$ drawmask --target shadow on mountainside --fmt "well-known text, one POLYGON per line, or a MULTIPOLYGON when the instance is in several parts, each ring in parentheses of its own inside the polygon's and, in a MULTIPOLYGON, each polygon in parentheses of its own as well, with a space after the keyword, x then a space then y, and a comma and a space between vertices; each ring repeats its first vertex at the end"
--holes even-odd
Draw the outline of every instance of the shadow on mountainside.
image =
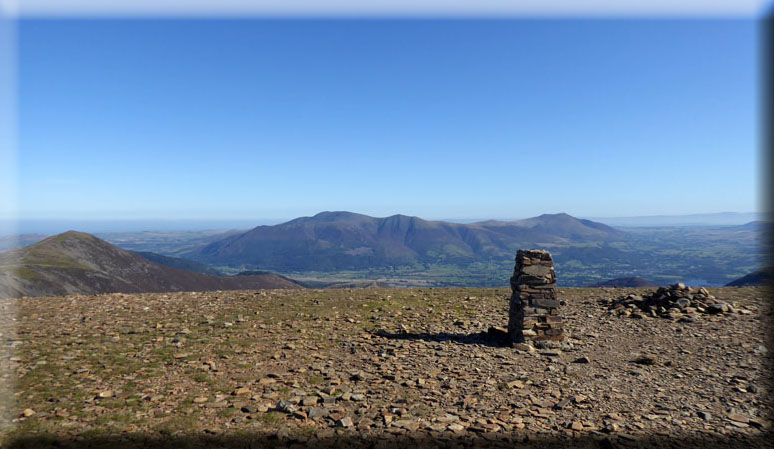
POLYGON ((170 448, 216 449, 299 448, 312 447, 316 449, 331 448, 462 448, 483 447, 506 448, 576 448, 601 449, 646 447, 651 448, 698 448, 706 449, 761 448, 770 447, 772 433, 764 433, 757 435, 709 435, 697 437, 668 437, 652 436, 636 437, 624 434, 546 437, 533 434, 499 433, 486 433, 458 435, 447 435, 435 437, 424 434, 365 436, 352 431, 343 431, 321 439, 307 433, 300 435, 287 434, 282 435, 256 432, 233 435, 215 435, 203 433, 184 436, 172 436, 137 434, 91 436, 78 435, 72 436, 20 436, 9 440, 2 446, 9 449, 34 448, 49 448, 72 449, 80 448, 141 449, 170 448))
POLYGON ((511 342, 506 332, 491 329, 487 332, 479 332, 470 334, 456 333, 416 333, 402 332, 392 333, 382 330, 375 331, 374 335, 385 338, 395 340, 400 340, 438 342, 454 342, 462 344, 467 344, 494 347, 511 347, 511 342))

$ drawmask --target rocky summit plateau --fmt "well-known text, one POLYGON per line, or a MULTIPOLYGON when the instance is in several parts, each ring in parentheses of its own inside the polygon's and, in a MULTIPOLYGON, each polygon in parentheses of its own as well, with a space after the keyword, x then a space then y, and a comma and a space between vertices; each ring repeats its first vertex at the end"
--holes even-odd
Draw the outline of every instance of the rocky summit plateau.
POLYGON ((510 288, 269 290, 78 295, 3 300, 2 376, 5 393, 3 447, 527 447, 769 447, 772 425, 771 344, 767 324, 771 317, 770 294, 764 287, 721 287, 699 292, 729 306, 723 313, 694 313, 684 309, 633 319, 608 306, 623 297, 653 298, 655 288, 557 288, 565 339, 512 345, 502 332, 508 321, 510 288))

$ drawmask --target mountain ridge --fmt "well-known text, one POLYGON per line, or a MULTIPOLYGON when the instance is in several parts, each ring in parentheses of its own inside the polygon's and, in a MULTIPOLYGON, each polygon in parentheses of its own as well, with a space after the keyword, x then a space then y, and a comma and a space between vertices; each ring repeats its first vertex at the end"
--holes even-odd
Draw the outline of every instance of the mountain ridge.
POLYGON ((68 231, 45 239, 33 245, 0 253, 0 297, 41 296, 50 296, 70 294, 89 294, 118 292, 134 293, 181 291, 241 290, 268 288, 302 288, 299 284, 273 274, 267 275, 232 277, 218 277, 175 268, 158 264, 130 251, 122 249, 92 235, 75 231, 68 231))
POLYGON ((590 288, 610 287, 623 288, 632 288, 655 287, 658 285, 639 277, 621 277, 590 284, 585 287, 590 288))
POLYGON ((622 239, 624 233, 606 225, 573 217, 567 214, 544 214, 538 217, 510 222, 488 221, 468 224, 426 220, 418 217, 399 214, 380 218, 344 211, 324 211, 310 217, 301 217, 276 225, 263 225, 209 244, 201 248, 181 255, 187 258, 203 262, 287 271, 300 270, 340 270, 444 262, 469 263, 493 258, 512 257, 516 250, 524 246, 546 246, 576 242, 607 242, 622 239))
POLYGON ((725 285, 731 287, 756 286, 774 286, 774 267, 767 267, 755 271, 732 281, 725 285))

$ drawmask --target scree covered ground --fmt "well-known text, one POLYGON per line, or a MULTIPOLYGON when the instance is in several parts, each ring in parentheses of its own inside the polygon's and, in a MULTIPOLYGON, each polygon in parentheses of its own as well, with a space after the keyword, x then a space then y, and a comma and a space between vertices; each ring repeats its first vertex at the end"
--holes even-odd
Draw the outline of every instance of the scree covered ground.
POLYGON ((11 400, 5 402, 3 447, 160 447, 449 446, 515 446, 531 444, 601 447, 674 446, 769 447, 771 432, 771 348, 767 324, 771 320, 770 292, 763 287, 711 288, 710 293, 732 305, 730 313, 700 314, 690 319, 622 316, 607 309, 612 300, 632 293, 642 295, 655 289, 559 289, 567 338, 560 346, 521 351, 510 347, 489 327, 506 327, 510 290, 449 288, 259 291, 81 296, 3 300, 3 382, 11 400))

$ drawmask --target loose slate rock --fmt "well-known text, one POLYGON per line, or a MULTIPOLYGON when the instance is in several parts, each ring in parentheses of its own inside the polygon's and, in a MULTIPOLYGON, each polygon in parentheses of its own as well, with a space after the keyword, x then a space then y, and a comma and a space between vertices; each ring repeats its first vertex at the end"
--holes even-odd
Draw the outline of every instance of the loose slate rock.
POLYGON ((736 413, 729 413, 727 416, 729 420, 740 423, 747 424, 749 421, 749 417, 747 416, 736 413))
POLYGON ((682 313, 695 312, 714 314, 726 313, 731 312, 731 307, 727 304, 718 300, 703 287, 693 288, 679 283, 668 287, 661 287, 653 293, 643 297, 631 294, 617 299, 610 304, 609 309, 617 311, 619 315, 634 317, 637 313, 632 313, 632 309, 639 309, 652 316, 660 316, 664 318, 679 319, 682 313))
POLYGON ((327 408, 321 407, 313 407, 315 408, 310 408, 308 412, 308 417, 311 419, 315 419, 329 416, 329 411, 327 408))
POLYGON ((698 413, 697 411, 697 416, 698 416, 703 419, 703 420, 708 421, 712 419, 712 415, 708 412, 703 411, 699 411, 698 413))
POLYGON ((297 409, 290 403, 285 401, 279 400, 281 401, 278 401, 275 407, 276 410, 285 413, 290 414, 294 413, 297 409))
POLYGON ((545 349, 540 351, 540 354, 543 355, 551 357, 557 357, 561 355, 561 350, 555 349, 545 349))
POLYGON ((336 422, 336 427, 349 428, 351 428, 354 424, 351 418, 349 417, 345 417, 340 419, 336 422))
POLYGON ((96 398, 100 399, 109 398, 113 397, 113 391, 109 390, 99 392, 96 396, 96 398))
POLYGON ((641 365, 654 365, 655 363, 655 358, 650 356, 641 356, 631 361, 633 362, 633 363, 641 365))

